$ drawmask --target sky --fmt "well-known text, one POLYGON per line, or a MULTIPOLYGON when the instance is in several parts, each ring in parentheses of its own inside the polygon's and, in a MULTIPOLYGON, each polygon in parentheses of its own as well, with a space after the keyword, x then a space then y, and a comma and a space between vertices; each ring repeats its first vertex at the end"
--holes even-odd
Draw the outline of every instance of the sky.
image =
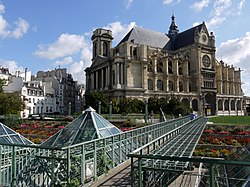
POLYGON ((72 74, 73 78, 80 83, 85 83, 85 68, 91 65, 92 49, 91 35, 96 28, 103 28, 112 30, 114 38, 113 43, 114 48, 132 27, 136 26, 160 32, 167 33, 171 22, 171 15, 175 15, 177 24, 180 32, 188 29, 204 21, 207 27, 209 32, 214 32, 216 39, 216 57, 218 61, 222 60, 229 65, 242 70, 241 74, 242 86, 245 95, 250 96, 250 1, 244 0, 132 0, 92 0, 90 1, 80 0, 0 0, 0 66, 8 68, 13 75, 17 70, 22 71, 26 68, 34 75, 39 71, 45 71, 52 70, 56 68, 67 68, 68 73, 72 74))

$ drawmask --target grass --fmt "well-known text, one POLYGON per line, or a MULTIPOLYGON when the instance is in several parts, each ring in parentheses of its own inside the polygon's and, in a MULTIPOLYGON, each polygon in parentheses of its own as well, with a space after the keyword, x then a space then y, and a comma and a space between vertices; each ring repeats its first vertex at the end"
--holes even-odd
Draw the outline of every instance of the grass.
POLYGON ((213 117, 209 118, 209 122, 213 122, 215 124, 226 124, 243 125, 250 125, 250 116, 215 116, 217 117, 213 117))

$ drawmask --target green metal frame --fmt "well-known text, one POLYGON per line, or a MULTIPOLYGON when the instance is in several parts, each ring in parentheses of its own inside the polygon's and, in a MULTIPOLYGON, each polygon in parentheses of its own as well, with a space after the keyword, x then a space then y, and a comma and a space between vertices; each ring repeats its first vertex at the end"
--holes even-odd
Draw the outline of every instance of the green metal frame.
POLYGON ((99 178, 109 170, 117 166, 127 160, 128 158, 127 154, 155 139, 175 129, 189 121, 188 117, 183 117, 164 122, 159 123, 125 132, 120 134, 104 138, 94 140, 66 147, 60 148, 42 147, 38 145, 0 144, 0 186, 52 186, 52 187, 58 184, 67 186, 88 185, 99 178))
MULTIPOLYGON (((250 161, 246 161, 228 160, 212 158, 199 158, 179 157, 171 156, 151 155, 146 155, 134 154, 130 154, 127 156, 131 157, 131 164, 134 159, 138 159, 138 167, 137 165, 138 173, 138 186, 141 187, 142 187, 142 176, 143 162, 142 164, 143 159, 159 160, 170 161, 176 161, 198 163, 205 163, 209 164, 209 171, 210 187, 215 187, 215 171, 214 169, 215 165, 232 165, 245 166, 250 167, 250 161)), ((167 169, 163 168, 145 168, 147 169, 156 170, 160 170, 164 171, 167 169)), ((135 167, 132 163, 131 165, 131 171, 135 171, 135 167)), ((133 185, 135 183, 135 179, 133 177, 131 182, 132 182, 133 185)))

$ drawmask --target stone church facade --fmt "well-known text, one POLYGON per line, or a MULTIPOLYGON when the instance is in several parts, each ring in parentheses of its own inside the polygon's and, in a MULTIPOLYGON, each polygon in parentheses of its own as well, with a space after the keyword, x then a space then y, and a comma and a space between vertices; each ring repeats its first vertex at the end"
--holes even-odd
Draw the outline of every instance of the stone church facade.
POLYGON ((99 28, 94 31, 92 36, 93 48, 93 57, 91 66, 85 69, 86 75, 86 92, 103 92, 107 97, 120 99, 125 97, 130 98, 137 98, 145 101, 151 97, 164 97, 168 99, 175 97, 187 105, 199 114, 212 115, 244 115, 243 108, 243 93, 241 87, 241 70, 227 64, 222 61, 217 61, 215 57, 216 48, 215 45, 215 35, 211 32, 209 33, 204 22, 180 33, 173 17, 167 34, 136 27, 132 28, 116 47, 112 48, 112 43, 113 37, 111 31, 99 28))

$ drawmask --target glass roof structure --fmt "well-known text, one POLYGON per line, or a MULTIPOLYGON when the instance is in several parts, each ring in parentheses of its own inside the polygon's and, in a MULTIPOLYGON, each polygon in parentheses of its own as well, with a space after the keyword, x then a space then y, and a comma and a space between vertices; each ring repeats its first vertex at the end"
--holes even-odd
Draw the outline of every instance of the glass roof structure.
POLYGON ((90 107, 84 111, 81 115, 63 129, 62 129, 54 135, 47 140, 41 144, 41 146, 50 147, 57 147, 59 148, 77 144, 95 139, 102 138, 110 136, 121 133, 121 132, 122 131, 112 124, 107 120, 97 113, 95 111, 93 108, 90 107))
POLYGON ((33 144, 32 142, 21 135, 5 125, 4 124, 0 122, 0 143, 9 144, 33 144))

